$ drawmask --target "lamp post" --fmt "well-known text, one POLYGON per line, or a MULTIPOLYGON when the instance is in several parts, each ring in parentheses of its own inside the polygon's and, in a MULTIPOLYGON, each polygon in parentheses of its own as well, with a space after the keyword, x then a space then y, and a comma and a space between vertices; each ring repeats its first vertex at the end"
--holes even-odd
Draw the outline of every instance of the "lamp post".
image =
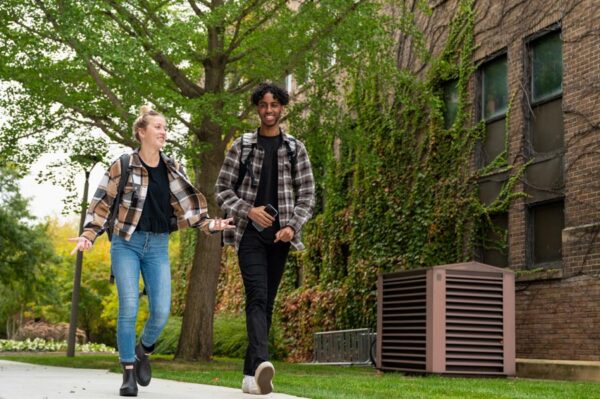
MULTIPOLYGON (((68 338, 67 343, 67 357, 74 357, 75 353, 77 322, 79 300, 80 294, 82 267, 83 255, 83 251, 77 251, 75 267, 73 289, 72 293, 71 312, 68 338)), ((92 169, 99 160, 93 156, 84 160, 88 162, 80 162, 84 165, 92 165, 87 169, 85 171, 85 180, 83 196, 82 200, 80 221, 79 228, 79 235, 82 235, 87 208, 87 202, 89 187, 89 177, 92 169)))

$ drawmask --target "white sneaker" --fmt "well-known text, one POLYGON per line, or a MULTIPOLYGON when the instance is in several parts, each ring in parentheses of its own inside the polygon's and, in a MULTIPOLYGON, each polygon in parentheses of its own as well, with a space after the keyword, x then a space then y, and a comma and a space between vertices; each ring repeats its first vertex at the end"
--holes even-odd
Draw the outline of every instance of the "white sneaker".
POLYGON ((260 395, 261 393, 259 387, 257 386, 255 378, 252 376, 244 376, 244 378, 242 384, 242 392, 245 393, 249 394, 260 395))
POLYGON ((255 375, 255 381, 258 386, 260 393, 264 395, 271 393, 273 391, 273 387, 272 380, 275 372, 273 364, 270 362, 266 361, 261 363, 260 363, 256 370, 255 375))

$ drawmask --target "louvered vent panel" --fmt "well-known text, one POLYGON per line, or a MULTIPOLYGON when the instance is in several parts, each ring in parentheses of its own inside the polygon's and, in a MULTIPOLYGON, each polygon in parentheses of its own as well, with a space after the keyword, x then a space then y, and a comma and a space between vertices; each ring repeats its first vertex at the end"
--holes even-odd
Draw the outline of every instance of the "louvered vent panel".
POLYGON ((446 373, 489 375, 504 375, 503 339, 503 273, 493 273, 457 270, 446 270, 446 373))
POLYGON ((424 372, 426 367, 426 272, 415 272, 398 275, 391 274, 383 277, 381 355, 380 368, 400 370, 411 372, 424 372))

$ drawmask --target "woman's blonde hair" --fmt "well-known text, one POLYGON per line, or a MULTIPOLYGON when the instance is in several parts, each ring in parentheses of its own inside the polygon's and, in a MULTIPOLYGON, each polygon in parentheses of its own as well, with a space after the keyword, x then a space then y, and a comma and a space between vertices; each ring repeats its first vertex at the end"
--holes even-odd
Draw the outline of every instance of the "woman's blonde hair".
POLYGON ((139 115, 133 124, 133 133, 136 139, 140 141, 138 130, 146 128, 149 122, 149 117, 154 116, 159 116, 164 117, 164 116, 147 105, 142 105, 139 110, 139 115))

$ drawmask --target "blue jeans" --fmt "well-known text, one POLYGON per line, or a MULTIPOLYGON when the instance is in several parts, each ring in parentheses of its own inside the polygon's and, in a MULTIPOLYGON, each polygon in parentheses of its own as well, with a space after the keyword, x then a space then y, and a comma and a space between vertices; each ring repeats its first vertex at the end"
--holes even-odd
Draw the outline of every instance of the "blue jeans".
POLYGON ((159 234, 135 231, 129 241, 116 235, 112 236, 111 257, 113 272, 118 290, 119 310, 117 328, 117 342, 120 360, 126 363, 135 361, 135 355, 136 335, 135 328, 139 305, 139 277, 141 271, 149 301, 149 315, 140 338, 144 346, 151 347, 157 340, 169 317, 171 298, 171 282, 168 249, 169 237, 168 233, 159 234))

